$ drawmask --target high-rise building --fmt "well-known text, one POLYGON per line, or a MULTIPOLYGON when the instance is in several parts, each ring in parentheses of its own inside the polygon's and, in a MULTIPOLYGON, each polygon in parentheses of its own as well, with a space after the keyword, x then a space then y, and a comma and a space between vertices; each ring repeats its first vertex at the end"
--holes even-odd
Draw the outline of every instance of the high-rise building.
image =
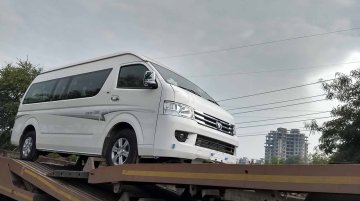
POLYGON ((291 129, 290 131, 285 128, 279 128, 275 131, 271 131, 267 134, 266 138, 265 147, 265 161, 270 162, 274 158, 283 159, 285 160, 291 157, 298 156, 303 160, 301 161, 307 162, 308 147, 307 138, 302 132, 301 134, 299 129, 291 129))

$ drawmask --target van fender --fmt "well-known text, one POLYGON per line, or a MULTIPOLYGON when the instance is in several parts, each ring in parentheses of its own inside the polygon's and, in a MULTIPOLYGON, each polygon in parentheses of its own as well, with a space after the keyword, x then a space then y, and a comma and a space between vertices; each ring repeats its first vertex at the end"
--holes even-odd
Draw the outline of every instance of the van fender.
POLYGON ((111 121, 109 122, 104 130, 104 135, 102 135, 100 141, 102 144, 102 150, 104 147, 105 141, 107 137, 109 137, 110 132, 113 127, 117 124, 122 123, 127 123, 132 126, 136 134, 137 141, 138 145, 141 144, 143 144, 144 139, 143 135, 143 131, 139 121, 135 116, 129 113, 122 113, 118 115, 111 119, 111 121))
POLYGON ((34 117, 30 117, 29 119, 25 121, 24 126, 22 127, 20 136, 19 141, 19 145, 21 140, 21 139, 24 133, 26 127, 30 125, 32 125, 34 127, 36 135, 36 145, 37 147, 39 137, 38 137, 40 133, 38 132, 40 132, 40 128, 38 122, 34 117))

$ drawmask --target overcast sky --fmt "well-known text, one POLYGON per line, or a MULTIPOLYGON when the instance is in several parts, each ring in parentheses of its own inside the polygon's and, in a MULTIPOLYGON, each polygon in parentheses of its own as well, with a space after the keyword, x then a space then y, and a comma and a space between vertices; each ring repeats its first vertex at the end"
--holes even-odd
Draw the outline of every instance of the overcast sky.
MULTIPOLYGON (((360 65, 360 30, 348 31, 314 37, 198 55, 163 58, 170 56, 227 48, 282 39, 360 27, 360 1, 351 0, 287 1, 254 1, 250 0, 218 1, 175 1, 169 0, 157 1, 139 0, 119 1, 101 0, 27 1, 0 0, 0 60, 1 66, 27 56, 32 63, 38 64, 46 69, 116 52, 131 51, 153 58, 183 75, 197 84, 217 100, 288 87, 334 77, 335 72, 348 72, 360 65), (350 62, 359 62, 345 65, 335 65, 350 62), (293 70, 275 71, 289 68, 293 70)), ((319 84, 297 89, 229 101, 221 102, 224 107, 241 107, 323 94, 319 84)), ((271 118, 292 116, 330 110, 334 104, 322 101, 298 106, 241 114, 236 117, 237 122, 253 121, 271 118)), ((264 148, 265 136, 240 137, 239 155, 254 158, 264 157, 264 148)), ((248 128, 238 128, 237 135, 244 135, 252 133, 266 133, 280 126, 288 128, 303 128, 303 122, 248 128)), ((247 126, 305 119, 313 117, 325 117, 330 114, 325 113, 299 118, 290 118, 273 121, 244 124, 240 126, 247 126)), ((319 134, 309 136, 310 150, 318 144, 319 134)), ((318 97, 289 103, 294 103, 322 99, 318 97)))

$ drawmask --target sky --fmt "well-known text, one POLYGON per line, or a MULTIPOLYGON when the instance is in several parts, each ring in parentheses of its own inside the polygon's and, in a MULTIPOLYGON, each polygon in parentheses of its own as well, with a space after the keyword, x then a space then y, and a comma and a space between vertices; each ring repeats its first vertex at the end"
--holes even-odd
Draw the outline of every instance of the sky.
MULTIPOLYGON (((219 100, 315 82, 321 79, 333 79, 336 72, 348 73, 360 66, 360 29, 261 45, 240 48, 236 47, 303 36, 356 28, 360 28, 360 1, 352 0, 299 0, 295 1, 279 0, 272 1, 234 0, 219 1, 211 0, 187 0, 183 1, 165 0, 139 0, 119 1, 101 0, 27 1, 0 0, 0 66, 28 57, 31 62, 47 69, 117 52, 130 51, 152 58, 188 78, 210 94, 215 100, 219 100), (221 49, 227 50, 201 54, 194 53, 211 51, 221 49)), ((237 123, 252 121, 259 121, 237 125, 242 127, 255 126, 248 128, 238 128, 239 142, 238 157, 263 158, 265 135, 242 137, 242 135, 266 133, 279 127, 303 129, 305 123, 301 122, 264 126, 258 125, 322 117, 327 117, 330 113, 324 113, 294 118, 286 117, 328 111, 337 104, 326 100, 307 104, 261 111, 237 114, 235 118, 237 123), (260 121, 264 119, 285 117, 277 121, 260 121)), ((219 102, 225 108, 236 108, 319 95, 323 94, 320 83, 290 90, 228 101, 219 102)), ((315 97, 307 99, 274 105, 236 110, 231 112, 241 112, 321 99, 324 97, 315 97)), ((310 134, 304 131, 309 137, 309 147, 310 153, 317 144, 320 134, 310 134)), ((320 124, 327 119, 320 119, 320 124)))

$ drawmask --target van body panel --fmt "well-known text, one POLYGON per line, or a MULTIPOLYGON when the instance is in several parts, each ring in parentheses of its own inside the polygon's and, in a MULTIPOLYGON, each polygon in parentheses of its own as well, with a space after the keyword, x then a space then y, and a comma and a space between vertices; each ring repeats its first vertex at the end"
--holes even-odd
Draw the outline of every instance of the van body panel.
MULTIPOLYGON (((136 116, 138 115, 134 115, 134 110, 127 110, 127 111, 118 107, 118 109, 113 109, 117 111, 116 112, 112 112, 108 114, 104 115, 107 120, 107 125, 105 129, 103 131, 101 137, 97 143, 98 147, 101 149, 100 152, 101 153, 105 139, 107 135, 115 125, 122 122, 130 124, 133 128, 136 134, 138 144, 142 146, 143 144, 144 146, 144 134, 143 129, 138 118, 136 116)), ((142 151, 139 148, 139 152, 142 151)), ((152 148, 152 143, 151 146, 152 148)))
POLYGON ((199 159, 210 161, 214 161, 226 163, 236 163, 236 155, 232 155, 209 149, 197 146, 195 144, 198 135, 203 135, 233 144, 237 145, 237 140, 234 140, 234 137, 220 132, 213 129, 202 126, 200 126, 193 120, 184 118, 180 118, 176 116, 166 115, 159 115, 157 132, 156 139, 154 145, 154 152, 155 156, 162 157, 172 157, 190 159, 194 160, 199 159), (189 132, 186 142, 180 142, 175 138, 174 133, 176 130, 180 130, 189 132))
POLYGON ((175 95, 175 102, 184 103, 182 104, 188 105, 194 108, 195 110, 207 113, 208 114, 232 124, 235 124, 234 119, 229 113, 219 106, 214 103, 210 102, 207 100, 186 90, 173 85, 170 85, 173 87, 175 95))
POLYGON ((39 127, 37 120, 31 115, 27 113, 20 114, 18 113, 16 117, 14 125, 12 131, 11 139, 11 143, 14 145, 19 145, 20 139, 23 133, 23 132, 26 128, 26 127, 30 125, 33 126, 36 132, 37 135, 39 130, 40 130, 39 127))
MULTIPOLYGON (((142 141, 137 144, 153 145, 159 106, 160 104, 162 90, 162 86, 161 82, 157 79, 158 85, 157 89, 139 88, 135 89, 131 88, 125 88, 117 87, 117 79, 114 79, 113 86, 110 93, 112 96, 116 96, 120 99, 116 102, 120 110, 131 113, 137 119, 141 126, 142 134, 143 132, 142 141)), ((147 70, 152 71, 153 69, 144 62, 134 62, 118 66, 113 69, 114 73, 119 74, 121 68, 129 66, 137 65, 141 65, 147 68, 147 70)), ((115 104, 110 98, 103 101, 107 104, 115 104)), ((117 109, 115 108, 110 108, 114 111, 109 111, 110 114, 117 109)))
POLYGON ((39 150, 102 156, 106 139, 114 126, 120 123, 127 123, 134 129, 138 145, 138 153, 140 157, 171 157, 189 159, 198 159, 228 163, 236 163, 236 153, 230 154, 210 148, 202 147, 196 144, 197 138, 203 136, 236 148, 238 144, 236 136, 211 128, 201 125, 194 119, 183 118, 183 117, 164 114, 164 101, 172 101, 187 105, 197 111, 206 113, 234 125, 234 118, 226 111, 215 104, 201 97, 167 82, 148 59, 131 53, 121 53, 65 66, 60 68, 45 72, 36 77, 27 90, 25 97, 33 85, 52 80, 60 80, 69 79, 64 92, 69 93, 69 88, 74 78, 84 74, 109 69, 109 73, 101 88, 96 94, 81 96, 70 99, 54 99, 55 89, 61 81, 57 81, 51 92, 51 98, 45 102, 24 102, 24 97, 20 105, 12 133, 11 140, 12 144, 18 145, 25 128, 29 125, 35 126, 36 136, 36 145, 39 150), (140 65, 143 70, 156 72, 157 89, 152 89, 144 87, 128 88, 117 84, 120 82, 119 73, 122 69, 140 65), (174 135, 177 130, 185 131, 189 134, 185 142, 178 141, 174 135))
POLYGON ((103 69, 112 68, 118 66, 119 64, 123 64, 135 62, 143 62, 143 60, 137 56, 130 54, 126 54, 119 56, 106 59, 99 59, 96 61, 80 63, 81 64, 74 64, 66 67, 54 69, 52 70, 46 71, 41 74, 34 81, 34 83, 57 78, 75 74, 79 74, 81 73, 94 71, 103 69))

